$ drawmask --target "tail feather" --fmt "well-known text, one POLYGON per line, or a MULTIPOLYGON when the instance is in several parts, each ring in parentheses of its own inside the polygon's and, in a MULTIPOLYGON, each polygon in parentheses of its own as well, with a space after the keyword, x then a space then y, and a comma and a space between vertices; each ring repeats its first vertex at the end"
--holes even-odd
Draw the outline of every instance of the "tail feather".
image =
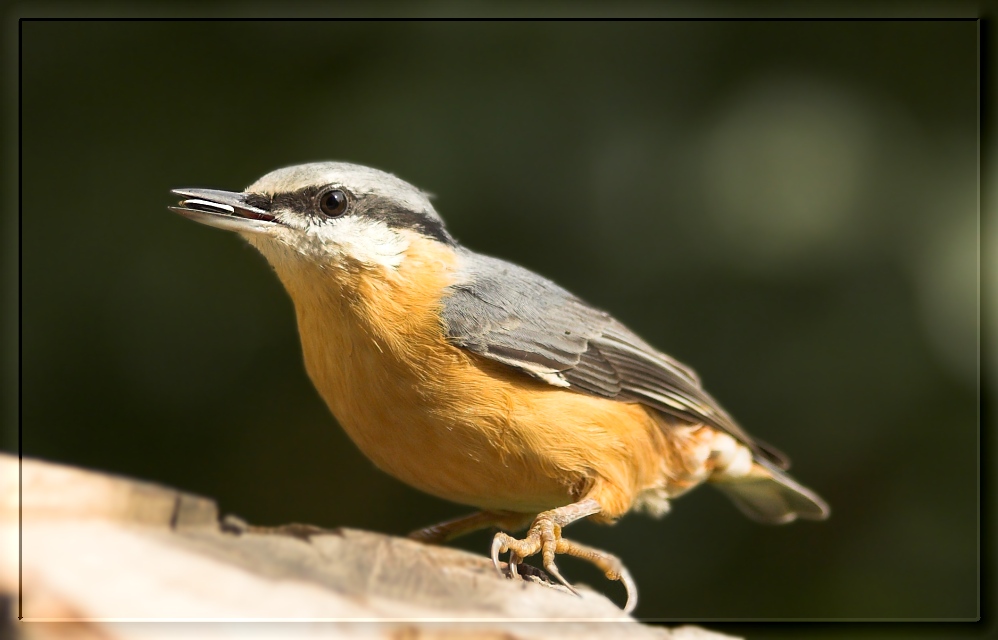
POLYGON ((774 446, 766 442, 760 440, 756 438, 754 442, 757 450, 757 454, 766 459, 766 461, 771 462, 781 470, 786 471, 790 469, 791 463, 789 457, 783 452, 774 446))
POLYGON ((756 521, 769 524, 780 524, 790 522, 798 518, 813 520, 823 520, 829 516, 830 508, 818 495, 798 483, 772 463, 757 459, 753 463, 751 472, 741 477, 715 481, 715 486, 728 496, 746 516, 756 521))

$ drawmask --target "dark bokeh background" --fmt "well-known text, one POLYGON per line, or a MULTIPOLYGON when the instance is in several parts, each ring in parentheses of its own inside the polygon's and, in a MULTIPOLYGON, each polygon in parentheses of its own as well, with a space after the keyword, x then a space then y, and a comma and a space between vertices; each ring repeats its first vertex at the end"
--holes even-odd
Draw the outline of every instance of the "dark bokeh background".
MULTIPOLYGON (((682 498, 662 522, 633 515, 612 528, 573 525, 572 536, 623 556, 641 588, 640 616, 676 618, 966 618, 978 615, 977 220, 977 26, 974 22, 382 23, 30 23, 22 24, 22 195, 23 447, 26 455, 158 481, 217 499, 222 509, 260 524, 300 522, 402 533, 469 510, 422 495, 376 471, 339 430, 303 372, 292 306, 263 259, 237 237, 191 223, 167 211, 171 187, 241 188, 273 168, 313 160, 346 160, 385 169, 431 192, 454 234, 469 246, 534 268, 618 316, 654 344, 698 369, 708 388, 753 433, 792 454, 795 475, 832 503, 828 522, 766 527, 749 522, 709 487, 682 498)), ((563 572, 621 599, 621 589, 581 562, 565 559, 563 572)), ((485 554, 488 532, 459 544, 485 554)))

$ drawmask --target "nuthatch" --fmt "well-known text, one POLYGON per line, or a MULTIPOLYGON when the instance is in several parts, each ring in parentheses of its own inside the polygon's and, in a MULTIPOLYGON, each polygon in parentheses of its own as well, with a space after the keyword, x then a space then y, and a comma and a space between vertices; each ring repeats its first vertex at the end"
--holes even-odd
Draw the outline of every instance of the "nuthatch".
POLYGON ((695 372, 649 345, 609 314, 590 306, 549 280, 516 265, 465 249, 451 236, 425 193, 392 175, 358 165, 329 162, 289 167, 269 173, 240 193, 196 188, 173 191, 184 199, 172 210, 197 222, 238 232, 268 259, 294 302, 307 373, 334 415, 360 450, 385 472, 431 495, 482 509, 478 513, 414 532, 412 538, 438 543, 486 526, 517 530, 533 522, 522 540, 496 532, 490 554, 500 572, 499 554, 510 553, 509 576, 515 577, 521 560, 540 551, 546 571, 571 590, 555 564, 556 553, 584 558, 627 587, 629 612, 636 603, 636 586, 618 557, 563 538, 562 527, 585 517, 608 524, 633 509, 661 517, 672 499, 707 480, 726 493, 748 517, 769 524, 828 517, 829 509, 822 499, 787 476, 784 455, 748 435, 703 388, 695 372))

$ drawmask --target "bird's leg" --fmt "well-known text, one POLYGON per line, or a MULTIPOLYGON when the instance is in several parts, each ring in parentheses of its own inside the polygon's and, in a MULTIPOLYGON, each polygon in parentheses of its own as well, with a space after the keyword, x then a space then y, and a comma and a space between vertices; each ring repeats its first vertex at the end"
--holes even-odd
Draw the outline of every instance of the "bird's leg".
POLYGON ((524 539, 518 540, 502 532, 497 533, 493 540, 491 554, 495 567, 501 572, 498 557, 501 553, 510 552, 510 574, 516 578, 515 566, 523 559, 541 551, 544 566, 555 578, 573 592, 577 593, 561 575, 554 562, 555 555, 558 551, 558 544, 561 540, 561 528, 579 519, 601 512, 601 507, 595 499, 588 498, 581 501, 538 514, 524 539))
POLYGON ((506 552, 510 554, 509 568, 511 577, 517 577, 516 567, 525 557, 541 552, 544 569, 575 594, 579 594, 560 573, 555 563, 555 555, 560 553, 574 556, 590 561, 602 570, 610 580, 619 580, 624 584, 628 598, 625 611, 630 612, 637 603, 636 585, 618 558, 612 555, 562 538, 561 533, 563 527, 575 521, 600 512, 602 508, 595 499, 588 498, 581 501, 542 513, 537 516, 524 539, 518 540, 502 532, 495 534, 491 550, 491 556, 496 569, 502 573, 499 562, 499 555, 506 552))
POLYGON ((411 539, 430 544, 439 544, 484 528, 493 527, 515 530, 525 527, 530 521, 531 515, 510 512, 490 511, 481 511, 412 532, 407 536, 411 539))

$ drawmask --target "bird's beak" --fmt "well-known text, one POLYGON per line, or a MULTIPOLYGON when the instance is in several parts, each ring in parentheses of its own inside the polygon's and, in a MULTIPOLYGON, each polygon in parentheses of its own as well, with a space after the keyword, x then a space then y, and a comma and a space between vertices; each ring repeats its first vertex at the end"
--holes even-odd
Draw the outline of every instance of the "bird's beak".
POLYGON ((239 232, 265 232, 279 226, 274 216, 268 211, 252 204, 248 200, 252 194, 206 189, 176 189, 171 192, 183 198, 177 206, 170 206, 169 209, 192 220, 214 227, 239 232))

